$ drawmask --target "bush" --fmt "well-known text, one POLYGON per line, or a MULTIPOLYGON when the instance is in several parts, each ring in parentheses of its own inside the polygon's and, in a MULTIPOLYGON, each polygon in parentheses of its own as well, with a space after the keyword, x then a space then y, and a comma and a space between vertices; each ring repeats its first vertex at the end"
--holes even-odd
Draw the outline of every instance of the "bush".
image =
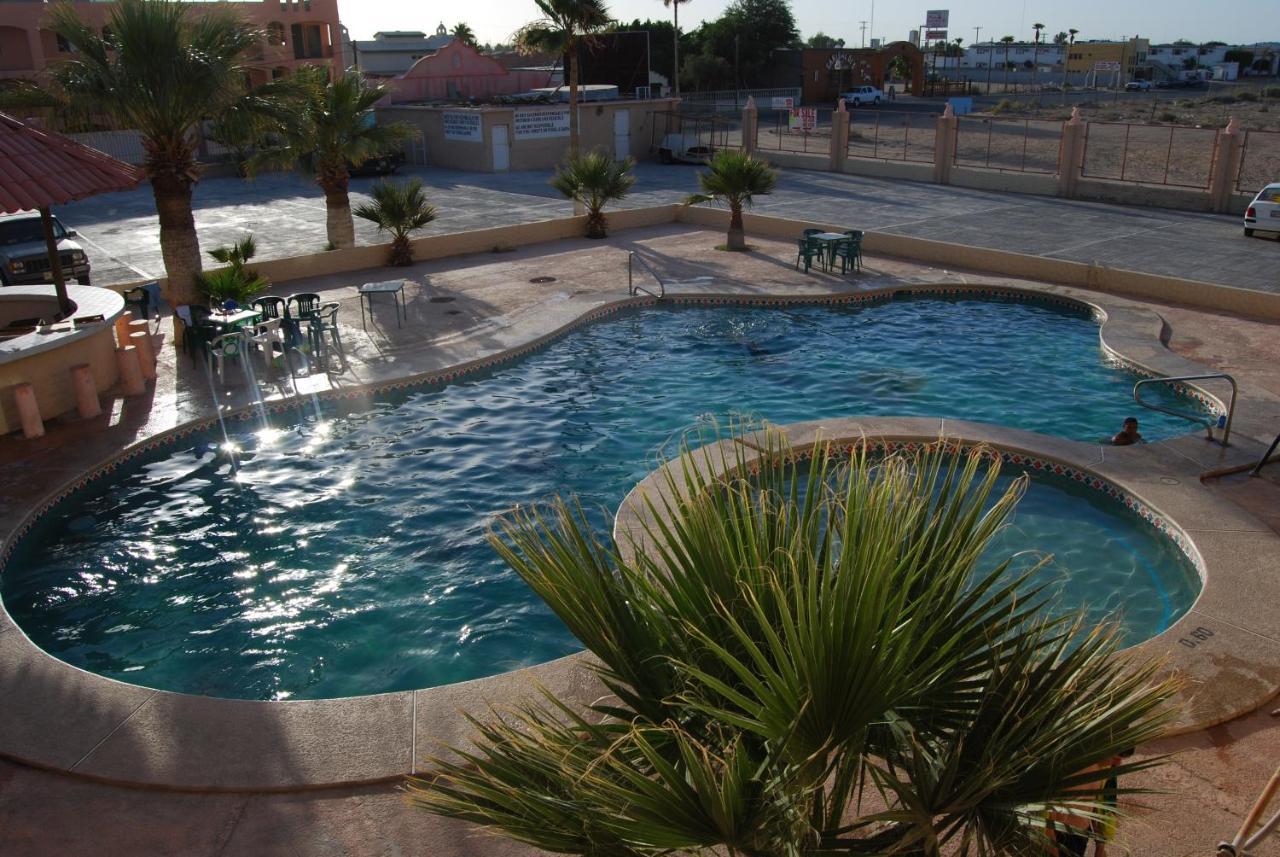
POLYGON ((1280 98, 1280 86, 1269 86, 1264 89, 1263 93, 1266 98, 1272 99, 1276 99, 1280 98))
POLYGON ((1159 114, 1158 120, 1163 123, 1176 123, 1178 119, 1177 115, 1171 112, 1166 111, 1159 114))
POLYGON ((1251 91, 1243 91, 1236 96, 1239 101, 1244 102, 1256 102, 1260 100, 1257 92, 1251 91))
POLYGON ((1211 97, 1205 100, 1211 103, 1222 104, 1227 105, 1236 103, 1238 99, 1233 95, 1225 94, 1211 97))
POLYGON ((1016 103, 1010 99, 1006 98, 1002 98, 991 110, 992 113, 1000 113, 1011 112, 1017 109, 1016 103))

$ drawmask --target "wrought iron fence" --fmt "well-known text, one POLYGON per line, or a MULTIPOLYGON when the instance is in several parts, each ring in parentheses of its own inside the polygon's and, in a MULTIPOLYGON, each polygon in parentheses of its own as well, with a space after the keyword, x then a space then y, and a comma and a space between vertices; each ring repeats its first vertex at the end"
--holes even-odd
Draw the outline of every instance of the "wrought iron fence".
POLYGON ((1255 193, 1269 183, 1280 180, 1280 131, 1246 130, 1240 164, 1235 181, 1235 191, 1243 193, 1255 193))
POLYGON ((1063 122, 1023 119, 997 119, 962 115, 958 120, 954 163, 959 166, 973 166, 997 170, 1053 174, 1057 172, 1060 157, 1063 122))
POLYGON ((1082 176, 1128 182, 1208 189, 1217 136, 1217 130, 1182 126, 1103 122, 1089 122, 1086 128, 1082 176))
POLYGON ((749 97, 753 97, 758 110, 770 110, 774 99, 792 98, 794 105, 799 106, 801 102, 802 90, 798 88, 787 88, 746 89, 697 92, 682 92, 679 97, 681 101, 680 106, 682 111, 739 112, 745 108, 749 97))
POLYGON ((850 126, 848 155, 858 157, 931 163, 934 159, 937 119, 935 114, 870 110, 855 110, 849 113, 850 126))
MULTIPOLYGON (((832 130, 829 111, 825 117, 820 114, 815 114, 815 122, 811 125, 797 123, 793 128, 788 111, 772 111, 773 119, 757 136, 757 148, 761 149, 785 152, 825 154, 830 151, 832 130)), ((761 125, 767 125, 762 121, 761 125)))

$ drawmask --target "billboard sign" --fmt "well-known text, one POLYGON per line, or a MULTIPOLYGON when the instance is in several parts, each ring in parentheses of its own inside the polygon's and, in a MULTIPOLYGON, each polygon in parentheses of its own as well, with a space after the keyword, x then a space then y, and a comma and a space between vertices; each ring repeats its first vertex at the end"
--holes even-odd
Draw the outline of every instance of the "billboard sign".
POLYGON ((926 13, 926 29, 946 29, 949 25, 949 10, 931 10, 926 13))
POLYGON ((942 29, 940 30, 927 30, 925 37, 927 41, 932 41, 947 40, 947 30, 942 29))
POLYGON ((1095 71, 1119 71, 1121 68, 1121 63, 1118 61, 1096 61, 1093 67, 1095 71))
POLYGON ((447 111, 442 113, 443 129, 445 139, 480 143, 482 141, 481 118, 480 113, 460 112, 451 112, 447 111))
POLYGON ((771 108, 774 110, 792 110, 795 106, 793 97, 775 97, 771 98, 771 108))

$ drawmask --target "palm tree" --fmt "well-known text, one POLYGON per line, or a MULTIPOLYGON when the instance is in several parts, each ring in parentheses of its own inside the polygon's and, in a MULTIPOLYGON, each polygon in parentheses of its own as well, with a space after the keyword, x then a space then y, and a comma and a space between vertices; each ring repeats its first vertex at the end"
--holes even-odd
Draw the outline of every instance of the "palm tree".
POLYGON ((205 118, 222 114, 245 95, 246 52, 260 40, 262 34, 222 5, 202 7, 197 15, 189 5, 171 0, 120 0, 108 11, 109 42, 102 29, 79 20, 74 4, 60 3, 50 6, 49 27, 73 49, 66 59, 50 66, 51 77, 70 99, 113 117, 120 126, 138 130, 146 153, 143 167, 152 187, 159 220, 161 248, 166 272, 165 297, 175 306, 199 301, 197 277, 202 267, 192 208, 192 192, 198 178, 195 130, 205 118))
POLYGON ((544 17, 525 25, 516 35, 516 47, 522 54, 544 52, 564 57, 568 65, 570 144, 570 155, 576 155, 579 149, 578 90, 580 75, 579 62, 582 48, 593 44, 595 35, 610 24, 610 15, 603 0, 534 0, 544 17))
POLYGON ((754 195, 770 194, 776 185, 777 174, 766 162, 746 153, 734 150, 721 150, 708 163, 709 170, 698 175, 702 193, 690 195, 685 201, 685 205, 713 202, 729 206, 731 216, 727 239, 727 250, 746 250, 743 219, 743 207, 751 207, 754 195))
POLYGON ((1066 93, 1069 82, 1069 69, 1072 50, 1074 44, 1075 38, 1079 31, 1074 28, 1070 28, 1067 32, 1068 37, 1066 47, 1067 54, 1064 63, 1063 88, 1063 103, 1066 104, 1066 93))
POLYGON ((635 177, 632 172, 635 162, 631 157, 617 162, 602 150, 597 149, 584 155, 571 155, 563 166, 559 168, 549 183, 567 198, 581 204, 587 210, 586 235, 590 238, 607 238, 607 220, 602 210, 608 202, 624 198, 635 183, 635 177))
POLYGON ((325 193, 328 241, 337 249, 354 246, 354 228, 349 198, 349 165, 359 165, 369 158, 386 154, 413 134, 411 127, 403 123, 376 124, 372 108, 388 92, 383 85, 369 83, 364 76, 353 70, 335 80, 329 80, 326 67, 312 66, 298 71, 292 78, 300 93, 290 119, 279 129, 282 145, 262 152, 251 160, 252 165, 302 163, 315 173, 317 182, 325 193))
POLYGON ((475 34, 466 22, 460 22, 454 26, 451 34, 455 40, 472 47, 477 47, 477 40, 475 34))
POLYGON ((1033 24, 1034 35, 1033 46, 1033 88, 1038 82, 1038 48, 1040 41, 1042 31, 1045 29, 1045 25, 1037 22, 1033 24))
POLYGON ((679 96, 680 92, 679 75, 680 70, 679 55, 679 49, 680 33, 678 19, 678 9, 681 4, 689 2, 689 0, 663 0, 663 6, 672 8, 673 14, 673 35, 674 39, 673 50, 673 67, 672 84, 674 96, 679 96))
POLYGON ((1015 40, 1012 35, 1005 35, 999 40, 1005 45, 1004 56, 1004 89, 1007 95, 1008 90, 1009 68, 1009 49, 1015 40))
POLYGON ((436 208, 427 201, 420 178, 414 177, 405 183, 377 182, 371 189, 372 202, 362 204, 353 211, 355 216, 375 223, 380 231, 388 231, 392 236, 388 261, 391 266, 406 266, 412 264, 413 260, 410 238, 411 233, 426 226, 436 219, 436 208))
MULTIPOLYGON (((993 536, 1006 525, 1026 482, 1023 476, 999 496, 994 487, 1000 459, 984 449, 945 457, 942 441, 919 453, 878 457, 857 446, 851 456, 819 442, 804 463, 773 434, 756 430, 749 439, 760 458, 748 459, 746 443, 716 444, 669 469, 631 537, 620 545, 597 537, 578 506, 557 500, 546 509, 514 511, 499 523, 494 547, 594 655, 602 700, 584 708, 553 698, 474 715, 474 743, 430 761, 438 776, 410 781, 411 800, 432 813, 477 823, 546 851, 590 855, 727 855, 886 854, 937 857, 942 854, 1026 855, 1052 853, 1044 827, 1049 813, 1079 818, 1108 813, 1107 800, 1128 789, 1100 785, 1096 765, 1162 734, 1173 715, 1167 706, 1175 682, 1155 679, 1159 666, 1119 653, 1115 632, 1043 617, 1047 596, 1010 568, 1013 557, 984 558, 993 536)), ((1159 762, 1117 764, 1110 772, 1121 777, 1159 762)))

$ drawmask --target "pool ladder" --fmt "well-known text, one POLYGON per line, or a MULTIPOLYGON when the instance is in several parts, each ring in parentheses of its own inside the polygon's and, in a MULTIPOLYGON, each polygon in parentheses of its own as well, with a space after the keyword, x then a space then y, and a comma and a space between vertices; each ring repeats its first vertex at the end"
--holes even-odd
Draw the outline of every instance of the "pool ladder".
POLYGON ((1142 407, 1179 417, 1203 426, 1207 433, 1207 440, 1214 441, 1213 431, 1215 427, 1222 428, 1221 446, 1228 446, 1238 389, 1233 377, 1224 373, 1211 373, 1209 374, 1169 377, 1160 377, 1140 380, 1134 385, 1133 394, 1135 402, 1142 407), (1226 380, 1232 386, 1226 414, 1207 419, 1204 414, 1170 408, 1145 401, 1141 397, 1141 389, 1145 386, 1157 384, 1187 382, 1201 380, 1226 380))
POLYGON ((628 296, 634 296, 641 292, 657 299, 665 298, 665 283, 659 274, 641 257, 637 255, 635 251, 628 251, 628 296), (657 282, 658 290, 656 294, 650 290, 634 283, 633 268, 635 262, 639 263, 653 278, 657 282))

